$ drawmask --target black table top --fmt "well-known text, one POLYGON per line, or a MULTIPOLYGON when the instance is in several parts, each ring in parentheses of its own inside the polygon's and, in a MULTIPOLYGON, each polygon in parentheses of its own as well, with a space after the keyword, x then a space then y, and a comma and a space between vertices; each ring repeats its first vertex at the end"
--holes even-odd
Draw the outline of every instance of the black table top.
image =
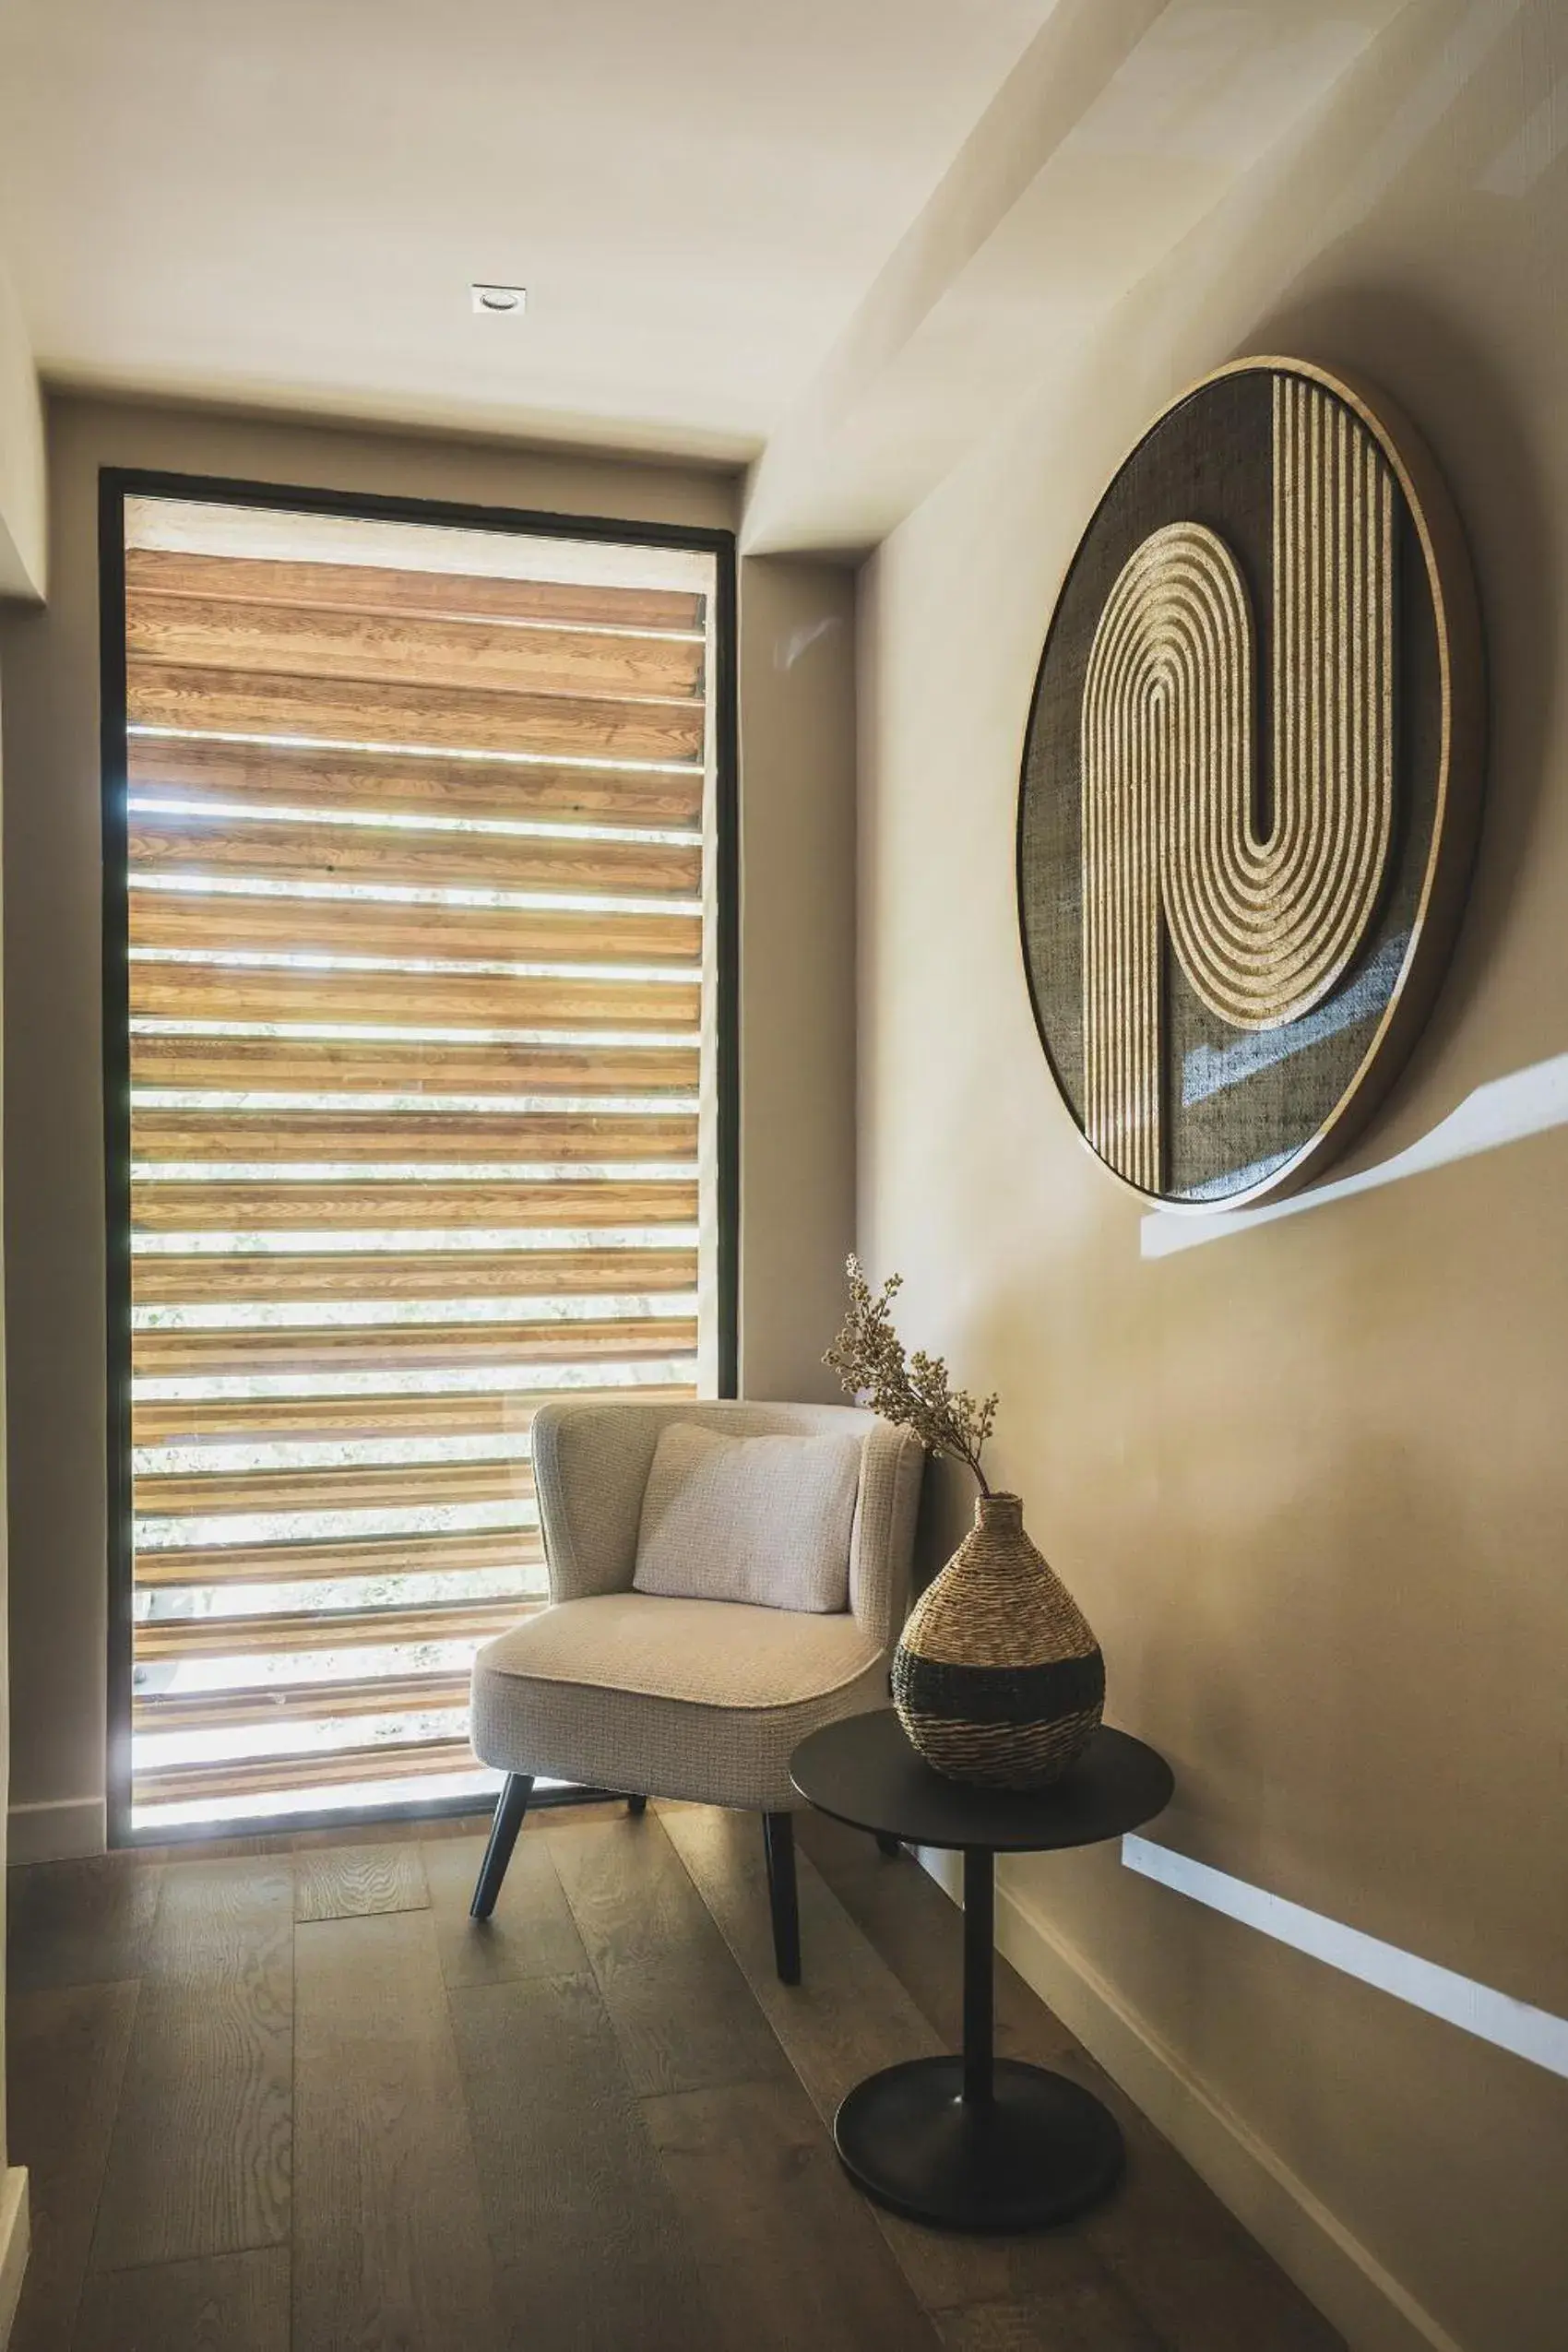
POLYGON ((1101 1726, 1082 1756, 1060 1781, 1040 1792, 1014 1792, 957 1782, 937 1774, 915 1753, 891 1708, 842 1719, 811 1735, 794 1752, 790 1772, 793 1787, 816 1808, 849 1824, 934 1848, 1013 1852, 1060 1849, 1095 1843, 1133 1830, 1162 1811, 1174 1790, 1173 1773, 1158 1752, 1129 1735, 1101 1726))

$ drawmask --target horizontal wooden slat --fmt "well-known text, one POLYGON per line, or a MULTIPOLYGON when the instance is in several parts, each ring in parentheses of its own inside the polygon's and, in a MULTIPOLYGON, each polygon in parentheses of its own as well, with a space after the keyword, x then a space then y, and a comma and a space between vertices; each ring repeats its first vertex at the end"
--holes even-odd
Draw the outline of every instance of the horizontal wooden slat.
POLYGON ((695 762, 704 754, 704 708, 700 702, 675 702, 323 680, 305 675, 254 676, 217 668, 167 665, 132 659, 126 664, 126 707, 128 723, 177 729, 199 734, 239 733, 363 744, 623 760, 695 762))
POLYGON ((361 1089, 409 1093, 422 1089, 451 1095, 559 1092, 571 1094, 695 1092, 699 1079, 698 1046, 568 1046, 299 1038, 295 1036, 247 1038, 136 1034, 131 1039, 131 1079, 136 1087, 340 1092, 361 1089))
POLYGON ((327 1372, 432 1370, 496 1364, 520 1367, 538 1362, 625 1360, 693 1352, 696 1344, 695 1319, 649 1317, 622 1321, 387 1324, 357 1329, 207 1331, 140 1331, 132 1335, 133 1371, 146 1376, 200 1374, 223 1377, 289 1372, 302 1376, 327 1372))
POLYGON ((172 1110, 132 1108, 132 1156, 140 1161, 326 1163, 430 1161, 457 1165, 494 1160, 536 1163, 690 1160, 696 1152, 696 1119, 691 1115, 478 1113, 404 1111, 172 1110))
POLYGON ((394 1576, 417 1573, 461 1574, 482 1570, 517 1569, 520 1582, 533 1583, 542 1569, 542 1547, 537 1529, 461 1530, 434 1535, 361 1538, 316 1543, 282 1542, 218 1547, 183 1547, 138 1550, 135 1575, 138 1587, 160 1589, 290 1582, 333 1582, 357 1576, 394 1576))
MULTIPOLYGON (((701 595, 134 550, 126 557, 132 1016, 247 1025, 591 1033, 564 1048, 493 1038, 137 1036, 133 1042, 132 1158, 143 1166, 334 1163, 367 1172, 332 1184, 135 1179, 132 1229, 148 1234, 590 1229, 695 1223, 698 1187, 689 1179, 507 1182, 502 1165, 687 1162, 696 1155, 701 983, 632 977, 639 967, 695 968, 701 960, 707 650, 701 595), (387 818, 591 823, 600 837, 459 831, 387 818), (471 905, 376 895, 409 890, 580 898, 587 907, 471 905), (389 1180, 398 1165, 495 1167, 476 1182, 389 1180), (590 980, 454 969, 461 964, 600 968, 590 980), (591 1032, 687 1032, 643 1051, 591 1032), (565 1111, 564 1100, 631 1096, 635 1111, 565 1111), (196 1108, 148 1107, 151 1090, 196 1097, 196 1108), (293 968, 244 969, 232 957, 291 958, 293 968)), ((395 1514, 533 1515, 532 1467, 515 1451, 546 1387, 347 1397, 309 1392, 338 1378, 548 1380, 547 1365, 602 1384, 623 1364, 695 1359, 695 1316, 527 1317, 525 1300, 651 1298, 696 1287, 692 1248, 438 1250, 137 1253, 132 1268, 137 1308, 414 1303, 439 1322, 134 1333, 133 1439, 181 1446, 179 1470, 142 1469, 133 1497, 142 1536, 257 1523, 274 1532, 339 1510, 383 1531, 395 1514), (471 1433, 481 1459, 204 1468, 216 1450, 306 1435, 351 1441, 471 1433), (272 1376, 303 1387, 301 1397, 136 1398, 145 1383, 244 1384, 272 1376), (505 1324, 470 1320, 457 1302, 515 1300, 505 1324)), ((137 1733, 239 1730, 464 1708, 467 1676, 417 1669, 431 1643, 482 1640, 540 1606, 548 1577, 533 1525, 416 1536, 137 1549, 136 1585, 172 1604, 226 1586, 243 1613, 138 1621, 134 1654, 144 1668, 232 1656, 280 1662, 298 1650, 334 1666, 335 1681, 136 1697, 137 1733), (375 1609, 260 1610, 263 1585, 382 1592, 418 1574, 446 1594, 480 1570, 516 1588, 504 1596, 375 1609), (329 1651, 412 1650, 403 1674, 343 1681, 329 1651)), ((370 1742, 361 1724, 350 1751, 164 1764, 134 1772, 136 1803, 207 1802, 469 1768, 464 1740, 370 1742)))
POLYGON ((211 1802, 259 1793, 429 1776, 480 1769, 467 1740, 422 1742, 383 1742, 362 1747, 330 1749, 303 1759, 293 1755, 232 1763, 173 1765, 137 1772, 133 1776, 132 1801, 137 1808, 174 1802, 211 1802))
POLYGON ((532 579, 522 580, 439 571, 207 554, 132 547, 125 552, 126 592, 145 591, 336 609, 358 613, 579 624, 647 629, 693 630, 703 624, 704 598, 693 591, 532 579))
MULTIPOLYGON (((130 896, 130 943, 133 947, 170 948, 223 954, 249 951, 420 959, 614 964, 697 964, 702 951, 699 915, 410 904, 381 900, 311 898, 132 888, 130 896)), ((414 972, 404 978, 405 1003, 420 1001, 424 976, 414 972)), ((187 973, 188 991, 200 985, 187 973)))
POLYGON ((400 681, 441 688, 484 687, 548 695, 690 699, 702 694, 705 648, 699 638, 480 620, 362 614, 322 606, 174 595, 139 588, 126 597, 126 650, 137 660, 254 674, 280 674, 370 685, 400 681))
POLYGON ((700 984, 682 980, 521 978, 502 974, 462 975, 239 968, 211 962, 163 963, 135 960, 130 967, 130 1009, 133 1016, 196 1017, 238 1021, 484 1028, 579 1028, 597 1023, 617 1030, 692 1028, 700 1018, 700 984))
POLYGON ((134 1482, 134 1512, 149 1516, 188 1516, 384 1507, 394 1511, 445 1503, 533 1500, 532 1467, 522 1459, 512 1457, 491 1460, 194 1474, 143 1475, 134 1482))
POLYGON ((134 1628, 134 1657, 137 1662, 149 1663, 194 1657, 414 1644, 492 1637, 517 1621, 522 1611, 517 1599, 343 1611, 272 1612, 138 1621, 134 1628))
POLYGON ((140 1182, 134 1190, 133 1215, 136 1229, 150 1233, 205 1230, 439 1229, 452 1227, 536 1228, 690 1224, 698 1217, 696 1182, 680 1179, 595 1180, 515 1184, 485 1182, 435 1183, 370 1180, 361 1182, 140 1182))
POLYGON ((393 815, 576 821, 649 826, 698 826, 703 806, 704 771, 695 764, 677 773, 662 767, 579 766, 481 757, 453 758, 283 743, 250 745, 195 737, 133 737, 127 745, 130 789, 139 794, 224 802, 393 815))
POLYGON ((698 1275, 695 1251, 616 1250, 594 1252, 517 1251, 502 1253, 452 1250, 407 1254, 360 1250, 292 1255, 275 1253, 139 1256, 132 1261, 133 1303, 206 1303, 244 1300, 461 1299, 484 1296, 581 1295, 695 1290, 698 1275))
POLYGON ((548 1398, 636 1403, 668 1403, 695 1397, 694 1385, 648 1384, 628 1387, 410 1393, 364 1397, 320 1396, 162 1400, 133 1404, 133 1443, 140 1446, 208 1439, 227 1442, 342 1435, 370 1439, 435 1433, 515 1435, 529 1429, 537 1406, 548 1398))
POLYGON ((701 844, 694 839, 672 843, 437 832, 277 820, 255 824, 220 815, 207 819, 139 813, 130 820, 129 854, 133 873, 172 872, 285 881, 326 881, 425 888, 452 887, 694 897, 701 888, 701 844))
POLYGON ((138 1734, 223 1729, 349 1718, 356 1716, 421 1712, 467 1705, 470 1678, 464 1672, 239 1686, 229 1690, 137 1693, 132 1700, 132 1727, 138 1734))

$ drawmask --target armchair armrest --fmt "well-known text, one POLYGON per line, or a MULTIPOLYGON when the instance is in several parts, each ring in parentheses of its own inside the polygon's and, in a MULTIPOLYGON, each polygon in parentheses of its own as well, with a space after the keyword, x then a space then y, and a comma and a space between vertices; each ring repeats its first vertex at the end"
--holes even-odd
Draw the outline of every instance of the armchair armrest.
POLYGON ((851 1540, 849 1584, 850 1608, 858 1622, 881 1650, 893 1648, 910 1607, 910 1581, 916 1522, 926 1460, 925 1451, 911 1434, 867 1417, 860 1490, 851 1540))
POLYGON ((532 1425, 532 1462, 552 1602, 629 1590, 634 1577, 642 1501, 664 1416, 656 1410, 619 1404, 591 1405, 562 1399, 540 1406, 532 1425))

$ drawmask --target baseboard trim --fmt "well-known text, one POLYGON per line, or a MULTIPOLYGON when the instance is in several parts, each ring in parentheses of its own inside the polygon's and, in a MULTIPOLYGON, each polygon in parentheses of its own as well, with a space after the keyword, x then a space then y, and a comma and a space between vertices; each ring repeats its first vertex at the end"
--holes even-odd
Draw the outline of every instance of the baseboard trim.
POLYGON ((107 1840, 106 1803, 101 1795, 11 1805, 8 1811, 6 1862, 14 1865, 85 1858, 104 1853, 107 1840))
POLYGON ((30 2216, 27 2171, 23 2167, 9 2167, 0 2183, 0 2348, 8 2344, 19 2299, 30 2244, 30 2216))
MULTIPOLYGON (((1202 2084, 1182 2059, 1027 1899, 998 1880, 996 1946, 1245 2227, 1358 2352, 1465 2352, 1463 2348, 1251 2128, 1202 2084)), ((956 1901, 961 1900, 958 1857, 925 1851, 924 1867, 956 1901)))

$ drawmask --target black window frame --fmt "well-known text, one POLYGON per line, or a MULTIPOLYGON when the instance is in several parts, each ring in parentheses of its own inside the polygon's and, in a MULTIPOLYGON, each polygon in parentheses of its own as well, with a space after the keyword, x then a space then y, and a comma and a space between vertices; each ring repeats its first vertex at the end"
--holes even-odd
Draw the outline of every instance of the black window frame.
MULTIPOLYGON (((130 1101, 128 815, 125 510, 127 498, 143 496, 294 513, 703 552, 715 558, 713 959, 715 989, 718 1396, 738 1394, 740 1194, 740 930, 736 537, 731 529, 650 522, 153 469, 103 466, 99 472, 99 567, 102 861, 102 1052, 105 1188, 108 1593, 106 1833, 111 1849, 446 1816, 489 1810, 487 1800, 460 1797, 245 1818, 241 1822, 135 1828, 131 1816, 134 1574, 131 1414, 130 1101)), ((540 1794, 534 1802, 579 1803, 603 1792, 565 1788, 540 1794)))

